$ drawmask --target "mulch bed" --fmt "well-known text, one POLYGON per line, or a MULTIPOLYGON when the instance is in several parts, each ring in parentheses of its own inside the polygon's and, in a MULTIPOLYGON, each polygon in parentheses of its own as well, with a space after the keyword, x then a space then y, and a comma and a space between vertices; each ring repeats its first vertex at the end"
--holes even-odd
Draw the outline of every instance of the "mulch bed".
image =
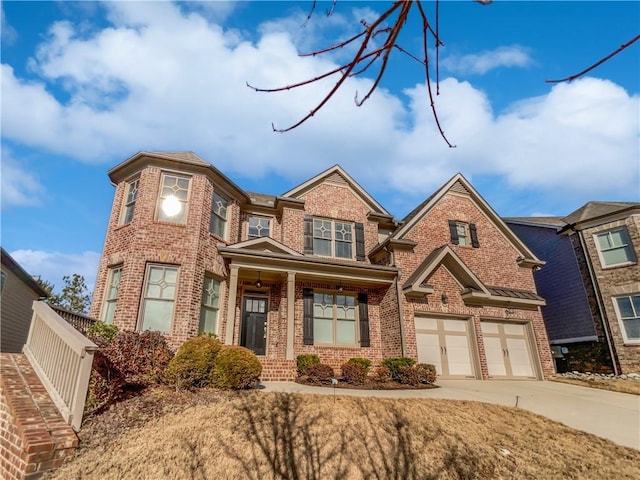
POLYGON ((321 383, 310 381, 305 377, 297 377, 294 382, 304 385, 326 387, 342 389, 371 390, 416 390, 440 388, 439 386, 432 384, 409 385, 401 384, 395 381, 383 382, 370 380, 361 385, 353 385, 339 380, 337 384, 325 383, 321 383))

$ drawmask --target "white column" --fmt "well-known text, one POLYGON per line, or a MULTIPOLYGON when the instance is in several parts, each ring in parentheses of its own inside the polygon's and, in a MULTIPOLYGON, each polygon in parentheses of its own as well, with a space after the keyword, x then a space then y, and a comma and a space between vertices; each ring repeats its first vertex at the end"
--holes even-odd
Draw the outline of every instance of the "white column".
POLYGON ((295 306, 295 273, 289 272, 287 276, 287 327, 286 350, 286 359, 290 360, 294 359, 294 342, 295 330, 294 326, 295 306))
POLYGON ((238 283, 238 276, 239 266, 230 265, 230 273, 229 290, 226 323, 226 329, 225 344, 229 345, 233 344, 233 339, 235 327, 235 320, 236 302, 238 283))

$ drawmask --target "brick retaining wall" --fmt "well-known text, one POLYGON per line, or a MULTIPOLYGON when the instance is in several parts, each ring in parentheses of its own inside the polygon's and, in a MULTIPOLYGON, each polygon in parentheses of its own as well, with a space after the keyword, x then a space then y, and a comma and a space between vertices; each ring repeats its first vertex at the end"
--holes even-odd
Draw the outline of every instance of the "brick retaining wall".
POLYGON ((25 356, 21 354, 12 354, 2 353, 0 359, 0 477, 7 480, 37 479, 41 477, 45 471, 59 467, 67 456, 73 453, 78 444, 78 439, 74 431, 64 420, 25 356))

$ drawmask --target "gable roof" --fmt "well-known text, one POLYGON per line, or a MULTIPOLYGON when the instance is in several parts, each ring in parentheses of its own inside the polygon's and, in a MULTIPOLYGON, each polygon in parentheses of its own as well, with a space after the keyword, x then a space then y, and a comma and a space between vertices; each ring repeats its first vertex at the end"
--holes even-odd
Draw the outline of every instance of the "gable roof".
POLYGON ((283 254, 295 256, 302 256, 302 254, 273 239, 270 237, 260 237, 227 246, 226 247, 227 249, 240 250, 247 250, 283 254))
POLYGON ((634 208, 640 208, 640 203, 636 202, 616 202, 594 201, 590 201, 578 209, 562 219, 566 224, 573 225, 598 218, 603 217, 634 208))
POLYGON ((515 224, 531 226, 548 228, 557 229, 564 227, 566 224, 561 217, 555 216, 547 216, 545 217, 503 217, 502 219, 505 223, 510 224, 515 224))
POLYGON ((335 165, 313 177, 283 194, 282 197, 291 197, 296 198, 302 195, 324 182, 332 183, 338 185, 348 186, 362 199, 364 203, 370 207, 372 211, 378 213, 391 217, 388 211, 380 204, 350 176, 339 165, 335 165))
POLYGON ((20 264, 2 247, 0 247, 1 265, 12 272, 26 285, 37 294, 41 297, 48 297, 49 295, 36 281, 32 276, 28 274, 20 264))
POLYGON ((457 173, 438 190, 407 215, 402 221, 400 227, 391 235, 387 241, 394 239, 402 239, 449 191, 464 194, 469 196, 479 208, 523 256, 523 260, 520 262, 522 266, 529 265, 542 265, 546 262, 539 260, 536 256, 517 235, 513 232, 493 209, 472 186, 461 173, 457 173))

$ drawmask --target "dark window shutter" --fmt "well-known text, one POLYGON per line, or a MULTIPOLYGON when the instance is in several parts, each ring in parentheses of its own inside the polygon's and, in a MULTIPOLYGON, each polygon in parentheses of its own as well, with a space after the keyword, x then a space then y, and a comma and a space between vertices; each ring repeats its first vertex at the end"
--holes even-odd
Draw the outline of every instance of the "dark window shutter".
POLYGON ((358 303, 360 335, 360 347, 370 347, 369 321, 368 310, 368 299, 367 294, 361 292, 358 296, 358 303))
POLYGON ((366 261, 365 249, 364 226, 362 223, 355 223, 355 233, 356 253, 356 257, 357 261, 366 261))
POLYGON ((628 253, 629 261, 634 263, 637 262, 637 258, 635 252, 633 242, 632 242, 629 234, 627 228, 623 228, 623 233, 624 241, 625 241, 627 245, 626 249, 628 253))
POLYGON ((310 216, 304 216, 304 248, 303 252, 306 256, 306 254, 313 254, 313 218, 310 216))
POLYGON ((449 226, 451 238, 451 243, 452 243, 458 246, 459 242, 457 231, 457 222, 455 221, 449 220, 449 226))
POLYGON ((313 345, 314 341, 313 331, 314 333, 313 322, 313 313, 314 293, 312 288, 305 288, 303 291, 303 343, 306 345, 313 345))
POLYGON ((477 248, 479 248, 479 244, 477 232, 476 225, 472 223, 473 224, 469 224, 469 228, 471 239, 472 247, 477 248))

